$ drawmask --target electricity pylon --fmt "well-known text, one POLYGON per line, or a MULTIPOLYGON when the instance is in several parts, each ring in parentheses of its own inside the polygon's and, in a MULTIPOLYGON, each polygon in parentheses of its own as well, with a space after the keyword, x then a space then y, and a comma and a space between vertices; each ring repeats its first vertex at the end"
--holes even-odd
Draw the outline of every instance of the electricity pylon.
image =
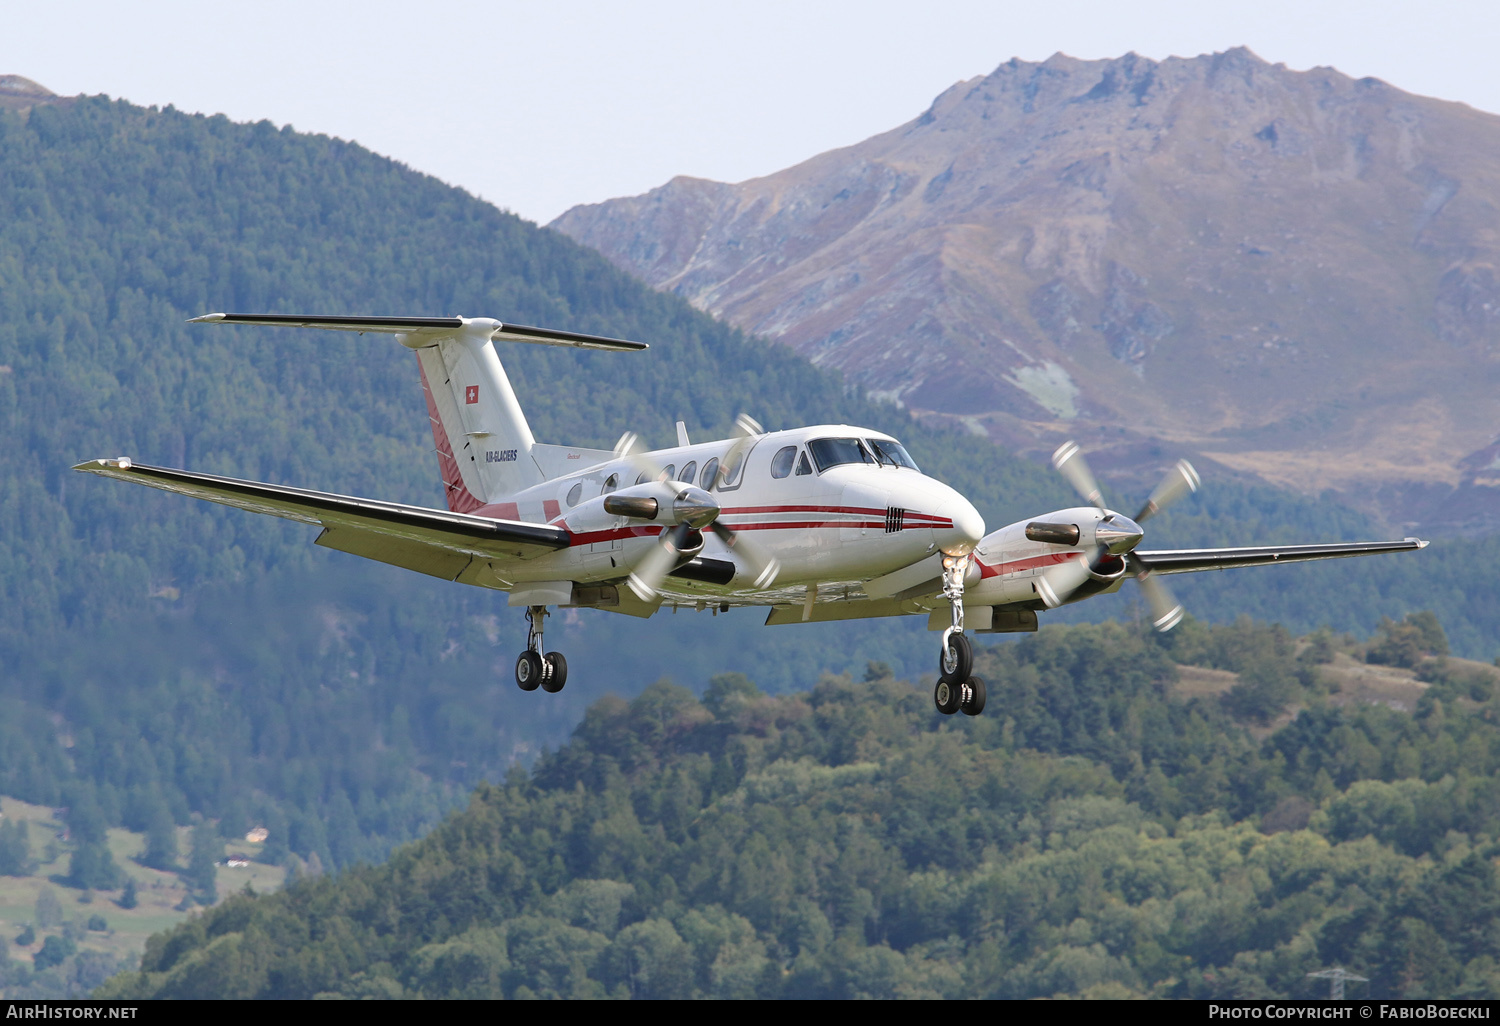
POLYGON ((1330 979, 1330 1000, 1345 1000, 1345 982, 1368 982, 1367 978, 1351 973, 1339 967, 1331 969, 1308 973, 1309 978, 1330 979))

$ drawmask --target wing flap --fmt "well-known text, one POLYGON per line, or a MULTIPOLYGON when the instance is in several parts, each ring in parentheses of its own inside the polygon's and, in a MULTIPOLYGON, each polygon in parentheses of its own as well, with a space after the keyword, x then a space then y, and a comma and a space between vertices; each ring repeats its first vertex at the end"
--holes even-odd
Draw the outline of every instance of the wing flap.
POLYGON ((397 559, 434 560, 433 569, 445 570, 437 554, 420 555, 422 549, 442 550, 459 557, 533 558, 569 546, 568 531, 548 525, 494 519, 292 487, 135 464, 124 458, 91 460, 75 466, 75 470, 128 481, 258 513, 319 525, 331 531, 324 545, 413 569, 421 569, 397 559), (372 554, 382 544, 395 559, 372 554))
POLYGON ((1418 550, 1426 547, 1428 542, 1413 537, 1398 541, 1315 544, 1226 548, 1136 551, 1131 555, 1141 568, 1154 573, 1167 574, 1359 556, 1418 550))

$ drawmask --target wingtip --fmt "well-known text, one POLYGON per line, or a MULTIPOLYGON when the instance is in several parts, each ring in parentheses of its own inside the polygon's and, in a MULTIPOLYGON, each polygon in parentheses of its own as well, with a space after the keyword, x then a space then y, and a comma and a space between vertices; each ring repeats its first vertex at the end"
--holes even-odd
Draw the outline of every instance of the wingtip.
POLYGON ((1418 549, 1425 549, 1430 543, 1429 541, 1413 537, 1409 537, 1404 540, 1413 543, 1414 543, 1418 549))
POLYGON ((70 468, 76 471, 91 472, 100 472, 108 469, 121 470, 130 470, 134 463, 128 455, 115 458, 100 458, 87 460, 70 468))
POLYGON ((216 312, 203 315, 188 319, 187 323, 212 323, 225 320, 227 315, 221 312, 216 312))

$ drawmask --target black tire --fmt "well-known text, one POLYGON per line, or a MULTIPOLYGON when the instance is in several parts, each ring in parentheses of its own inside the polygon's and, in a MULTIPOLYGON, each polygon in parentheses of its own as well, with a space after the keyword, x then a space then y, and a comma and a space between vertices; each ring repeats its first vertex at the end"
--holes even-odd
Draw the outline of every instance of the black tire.
POLYGON ((556 693, 562 690, 567 680, 567 663, 565 658, 561 653, 554 652, 546 654, 545 659, 549 672, 545 675, 541 687, 549 693, 556 693))
POLYGON ((986 686, 983 679, 974 675, 965 682, 967 696, 961 705, 962 712, 969 716, 977 716, 983 712, 986 702, 986 686))
POLYGON ((965 681, 971 675, 973 666, 973 653, 971 643, 965 634, 950 634, 947 647, 940 652, 939 667, 939 679, 951 683, 959 683, 965 681))
POLYGON ((531 650, 527 650, 518 657, 515 668, 515 676, 518 687, 524 691, 534 691, 541 685, 544 675, 544 668, 541 657, 531 650))
POLYGON ((962 688, 957 684, 940 679, 935 686, 934 695, 934 700, 937 710, 944 715, 952 715, 960 709, 962 695, 962 688))

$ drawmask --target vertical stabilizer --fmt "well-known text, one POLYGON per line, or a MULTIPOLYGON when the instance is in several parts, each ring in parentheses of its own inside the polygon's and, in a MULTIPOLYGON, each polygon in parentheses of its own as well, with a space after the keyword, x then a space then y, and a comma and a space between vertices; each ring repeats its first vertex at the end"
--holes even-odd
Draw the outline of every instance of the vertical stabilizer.
POLYGON ((448 336, 435 338, 428 334, 402 336, 403 343, 416 350, 449 510, 465 513, 508 497, 545 479, 532 456, 535 440, 490 338, 499 323, 488 319, 465 319, 461 329, 448 336))

